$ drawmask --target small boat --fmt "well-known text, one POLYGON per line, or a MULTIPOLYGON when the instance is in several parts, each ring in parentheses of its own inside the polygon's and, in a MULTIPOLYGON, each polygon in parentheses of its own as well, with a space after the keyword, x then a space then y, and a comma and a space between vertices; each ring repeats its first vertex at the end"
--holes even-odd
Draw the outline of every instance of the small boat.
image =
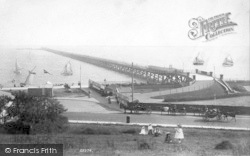
POLYGON ((21 71, 22 69, 19 65, 17 61, 18 60, 16 60, 14 73, 17 74, 21 74, 21 71))
POLYGON ((223 64, 224 67, 232 67, 234 63, 231 57, 229 56, 225 58, 223 64))
POLYGON ((64 67, 64 70, 61 74, 65 76, 69 76, 73 75, 73 73, 70 61, 67 63, 66 64, 64 67))
POLYGON ((25 81, 25 82, 20 84, 21 87, 28 86, 32 84, 34 76, 34 75, 37 73, 33 72, 36 67, 35 67, 31 70, 30 70, 28 75, 25 81))
POLYGON ((204 60, 199 57, 199 53, 195 58, 193 64, 194 65, 203 65, 204 64, 204 60))

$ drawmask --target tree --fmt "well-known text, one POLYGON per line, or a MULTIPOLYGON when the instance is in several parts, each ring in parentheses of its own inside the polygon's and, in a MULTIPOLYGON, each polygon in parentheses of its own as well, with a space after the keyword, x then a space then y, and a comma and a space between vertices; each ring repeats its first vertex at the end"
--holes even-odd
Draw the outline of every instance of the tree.
POLYGON ((62 116, 62 113, 66 111, 66 110, 63 105, 60 104, 56 99, 44 97, 37 97, 31 96, 24 92, 20 91, 13 93, 14 97, 15 97, 11 106, 7 108, 7 113, 9 117, 13 119, 18 119, 12 123, 20 126, 9 126, 17 129, 17 131, 23 130, 23 126, 24 127, 30 126, 32 133, 51 133, 62 132, 68 125, 68 121, 67 117, 62 116))
POLYGON ((3 123, 5 123, 6 117, 5 118, 5 113, 7 106, 7 105, 9 102, 10 100, 11 102, 11 97, 4 95, 2 96, 0 96, 0 121, 1 119, 3 123))

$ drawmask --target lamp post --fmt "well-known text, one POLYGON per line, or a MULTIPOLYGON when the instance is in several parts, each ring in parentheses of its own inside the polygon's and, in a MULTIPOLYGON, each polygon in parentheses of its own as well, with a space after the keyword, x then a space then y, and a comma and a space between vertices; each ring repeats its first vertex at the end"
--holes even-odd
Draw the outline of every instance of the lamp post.
POLYGON ((216 94, 214 94, 214 106, 216 103, 216 94))
POLYGON ((132 64, 132 103, 134 100, 134 74, 133 61, 132 64))
POLYGON ((80 66, 80 90, 81 88, 81 64, 80 66))

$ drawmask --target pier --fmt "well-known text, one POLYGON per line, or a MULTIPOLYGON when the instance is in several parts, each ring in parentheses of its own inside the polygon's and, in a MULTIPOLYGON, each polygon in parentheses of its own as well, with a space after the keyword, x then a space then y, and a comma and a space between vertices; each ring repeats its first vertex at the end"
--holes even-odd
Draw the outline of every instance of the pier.
POLYGON ((119 62, 114 60, 106 59, 95 57, 85 55, 75 54, 68 52, 60 51, 47 48, 41 48, 41 50, 47 51, 55 54, 67 57, 84 62, 100 67, 110 70, 114 71, 131 76, 134 74, 134 77, 137 78, 145 80, 149 84, 178 84, 182 86, 185 86, 190 84, 190 82, 193 82, 193 79, 189 77, 191 73, 185 72, 182 70, 173 68, 169 68, 153 66, 144 66, 134 65, 133 68, 131 64, 119 62))

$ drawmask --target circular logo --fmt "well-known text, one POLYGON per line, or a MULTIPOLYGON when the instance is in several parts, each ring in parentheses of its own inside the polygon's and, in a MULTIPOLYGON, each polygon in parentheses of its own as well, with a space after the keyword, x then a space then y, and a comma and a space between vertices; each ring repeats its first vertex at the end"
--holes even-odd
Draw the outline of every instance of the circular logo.
POLYGON ((11 153, 11 149, 9 148, 5 148, 5 153, 11 153))

